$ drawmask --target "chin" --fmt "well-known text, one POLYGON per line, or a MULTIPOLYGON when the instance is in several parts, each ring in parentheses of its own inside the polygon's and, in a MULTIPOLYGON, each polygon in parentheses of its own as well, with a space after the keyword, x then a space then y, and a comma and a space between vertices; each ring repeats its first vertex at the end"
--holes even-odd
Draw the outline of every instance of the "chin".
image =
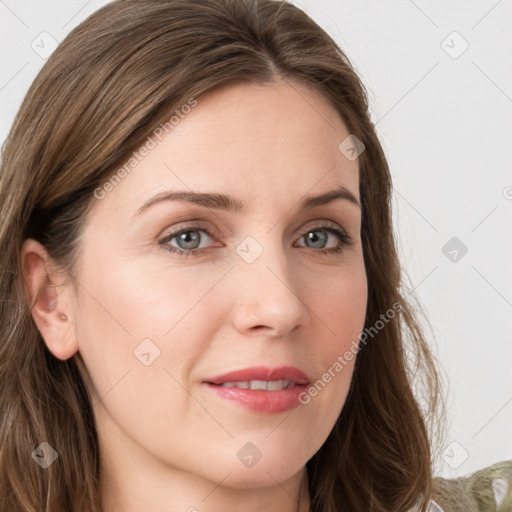
POLYGON ((246 489, 276 486, 276 482, 283 482, 291 478, 304 467, 304 464, 283 465, 283 458, 277 457, 264 461, 262 457, 253 467, 247 467, 242 463, 237 460, 231 464, 226 464, 220 467, 215 468, 214 480, 218 478, 219 474, 229 475, 223 484, 235 489, 246 489))

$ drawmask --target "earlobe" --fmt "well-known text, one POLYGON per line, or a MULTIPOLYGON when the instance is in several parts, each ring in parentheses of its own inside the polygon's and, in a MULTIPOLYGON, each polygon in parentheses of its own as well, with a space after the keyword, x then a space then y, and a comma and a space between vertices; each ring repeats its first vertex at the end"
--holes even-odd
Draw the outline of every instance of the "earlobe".
POLYGON ((21 259, 24 283, 30 303, 32 317, 46 345, 55 357, 61 360, 65 360, 71 357, 77 352, 78 348, 75 334, 71 320, 71 306, 70 295, 72 291, 68 283, 58 284, 58 279, 60 275, 50 259, 45 248, 38 241, 31 239, 26 239, 23 244, 21 254, 21 259))

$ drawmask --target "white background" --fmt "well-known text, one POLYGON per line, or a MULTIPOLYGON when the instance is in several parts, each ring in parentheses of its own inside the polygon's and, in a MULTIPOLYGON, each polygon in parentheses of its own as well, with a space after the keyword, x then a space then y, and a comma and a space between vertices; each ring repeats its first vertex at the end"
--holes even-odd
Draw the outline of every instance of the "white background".
MULTIPOLYGON (((437 474, 447 477, 462 476, 499 461, 512 458, 512 379, 510 370, 512 361, 512 184, 512 29, 512 4, 510 0, 455 1, 397 0, 296 0, 296 4, 304 8, 339 44, 354 64, 369 92, 372 116, 387 155, 394 181, 394 217, 404 269, 426 312, 433 330, 425 329, 433 349, 444 368, 449 406, 447 449, 438 462, 437 474), (455 236, 469 249, 463 256, 460 249, 445 256, 441 248, 455 236)), ((0 142, 4 141, 23 96, 45 60, 32 48, 39 44, 39 54, 51 49, 51 37, 60 42, 70 30, 107 1, 81 0, 54 1, 0 0, 0 142)))

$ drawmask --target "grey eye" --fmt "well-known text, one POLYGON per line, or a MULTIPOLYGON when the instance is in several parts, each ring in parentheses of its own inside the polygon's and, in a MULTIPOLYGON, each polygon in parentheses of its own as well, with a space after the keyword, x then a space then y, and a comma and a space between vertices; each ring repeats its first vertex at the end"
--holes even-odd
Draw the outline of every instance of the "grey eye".
POLYGON ((303 237, 306 242, 311 242, 311 246, 310 244, 309 247, 316 248, 323 248, 327 242, 328 238, 328 233, 323 230, 311 230, 303 237))
POLYGON ((168 238, 165 242, 169 243, 173 240, 176 240, 175 244, 170 244, 172 246, 185 251, 194 250, 200 248, 200 244, 205 240, 205 234, 207 239, 209 235, 205 230, 201 229, 187 229, 175 234, 168 238), (203 235, 199 234, 203 232, 203 235))
POLYGON ((197 232, 191 231, 186 232, 182 233, 176 237, 179 246, 183 249, 193 249, 197 248, 197 247, 200 242, 200 237, 197 232))

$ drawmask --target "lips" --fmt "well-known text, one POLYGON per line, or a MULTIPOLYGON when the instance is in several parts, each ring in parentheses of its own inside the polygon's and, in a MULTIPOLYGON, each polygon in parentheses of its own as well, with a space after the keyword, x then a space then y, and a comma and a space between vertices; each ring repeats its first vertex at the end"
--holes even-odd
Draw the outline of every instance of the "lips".
POLYGON ((286 366, 272 369, 264 366, 259 366, 231 372, 202 380, 208 384, 220 385, 226 383, 258 381, 264 381, 268 382, 275 381, 286 381, 301 386, 309 384, 309 378, 305 373, 297 368, 290 366, 286 366))
POLYGON ((305 393, 310 381, 307 375, 297 368, 289 366, 272 369, 264 366, 260 366, 232 372, 206 379, 201 383, 209 393, 213 392, 215 396, 223 400, 225 404, 240 406, 253 412, 269 414, 281 413, 301 405, 300 397, 305 393))

